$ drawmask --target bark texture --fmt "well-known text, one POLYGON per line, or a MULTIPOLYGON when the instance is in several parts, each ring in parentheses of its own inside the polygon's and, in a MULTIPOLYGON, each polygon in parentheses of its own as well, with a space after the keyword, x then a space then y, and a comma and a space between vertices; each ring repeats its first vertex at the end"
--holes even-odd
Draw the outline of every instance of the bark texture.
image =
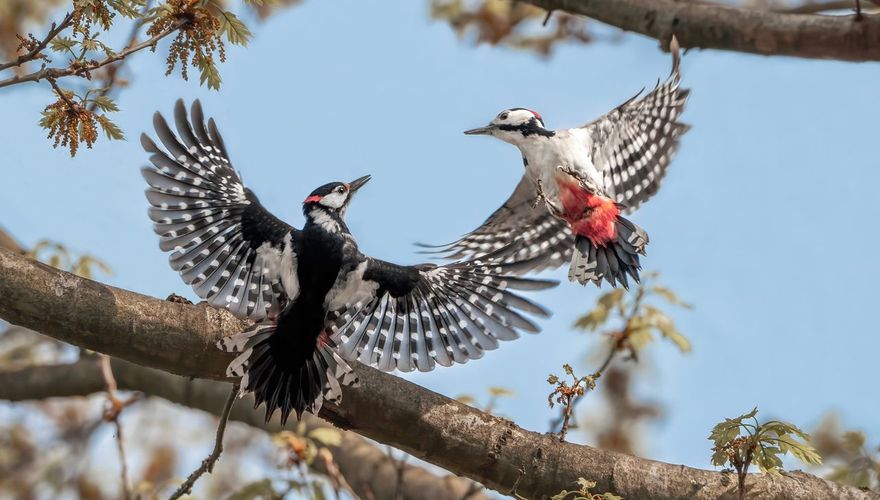
POLYGON ((666 47, 674 33, 683 48, 697 48, 718 49, 766 55, 783 55, 807 58, 834 59, 846 61, 880 61, 880 16, 863 14, 859 20, 855 15, 837 16, 776 12, 750 7, 742 7, 703 2, 672 0, 524 0, 547 10, 559 10, 582 15, 627 31, 635 32, 660 40, 666 47))
MULTIPOLYGON (((418 466, 393 462, 384 452, 367 440, 353 433, 342 431, 343 440, 339 446, 329 446, 336 464, 344 478, 361 498, 417 500, 427 498, 442 500, 484 500, 489 498, 478 485, 469 480, 450 475, 438 476, 418 466)), ((56 397, 84 396, 105 391, 105 384, 97 359, 92 356, 71 364, 48 366, 36 366, 14 371, 0 372, 0 399, 10 401, 39 400, 56 397)), ((226 383, 201 379, 189 379, 117 359, 112 359, 113 372, 120 389, 133 390, 219 416, 230 388, 226 383)), ((253 410, 253 398, 248 396, 234 404, 229 419, 273 432, 283 429, 277 421, 265 422, 261 411, 253 410)), ((307 414, 305 419, 307 432, 320 427, 331 427, 329 423, 307 414)), ((326 465, 320 460, 315 460, 313 467, 317 472, 327 474, 326 465)))
MULTIPOLYGON (((527 498, 543 498, 571 488, 577 478, 582 477, 598 482, 597 492, 611 491, 630 500, 682 498, 706 499, 737 498, 735 480, 727 474, 658 462, 560 441, 555 436, 527 431, 509 421, 480 411, 396 377, 356 363, 355 368, 362 382, 359 388, 345 389, 341 407, 325 406, 320 416, 340 427, 393 446, 457 474, 464 475, 504 494, 516 493, 527 498)), ((183 376, 221 380, 230 357, 213 346, 221 336, 238 332, 243 325, 225 312, 206 307, 171 303, 84 279, 0 249, 0 318, 64 341, 136 363, 183 376)), ((833 483, 800 471, 774 477, 757 473, 747 479, 748 497, 778 499, 858 499, 877 498, 876 494, 833 483)), ((705 441, 692 446, 706 446, 705 441)))

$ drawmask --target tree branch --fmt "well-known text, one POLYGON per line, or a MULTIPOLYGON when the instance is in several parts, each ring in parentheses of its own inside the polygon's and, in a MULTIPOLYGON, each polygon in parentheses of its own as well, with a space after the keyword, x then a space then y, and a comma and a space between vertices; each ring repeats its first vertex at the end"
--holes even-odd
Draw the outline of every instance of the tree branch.
MULTIPOLYGON (((580 476, 597 482, 597 491, 610 491, 631 500, 677 498, 710 499, 736 497, 736 484, 726 474, 659 462, 560 441, 555 436, 527 431, 506 420, 480 411, 396 377, 356 363, 354 364, 362 386, 343 389, 343 405, 336 407, 326 403, 319 416, 337 425, 396 448, 456 473, 469 477, 503 493, 516 493, 529 499, 553 494, 570 487, 580 476)), ((216 349, 215 342, 223 336, 239 332, 244 326, 225 311, 199 306, 171 303, 84 279, 0 249, 0 316, 7 321, 86 348, 173 373, 209 379, 225 379, 224 373, 231 356, 216 349)), ((775 478, 762 474, 749 475, 748 491, 754 498, 843 499, 869 499, 876 495, 795 471, 775 478)))
POLYGON ((633 31, 659 40, 666 46, 674 33, 683 48, 702 48, 728 50, 765 55, 784 55, 797 57, 859 61, 880 60, 880 15, 863 15, 859 21, 853 16, 829 16, 774 12, 761 9, 697 2, 670 0, 524 0, 547 10, 561 10, 586 16, 626 31, 633 31))
POLYGON ((73 18, 73 13, 67 13, 61 22, 57 25, 53 23, 49 32, 44 39, 39 42, 33 49, 12 61, 7 63, 0 64, 0 71, 19 66, 37 58, 50 42, 61 32, 71 25, 73 18))
POLYGON ((25 75, 12 77, 6 80, 0 81, 0 88, 17 84, 28 82, 37 82, 43 79, 55 79, 68 76, 83 76, 89 72, 120 60, 145 48, 152 47, 161 39, 176 31, 189 22, 188 20, 181 19, 156 35, 145 41, 135 45, 129 46, 123 50, 96 63, 80 67, 56 68, 45 68, 25 75))
MULTIPOLYGON (((0 371, 0 400, 16 401, 39 400, 56 397, 86 396, 104 391, 104 384, 99 366, 92 358, 85 358, 75 363, 50 366, 35 366, 13 371, 0 371)), ((175 403, 221 416, 221 409, 230 392, 231 385, 223 382, 185 378, 113 358, 112 367, 120 389, 134 390, 175 403)), ((343 440, 339 446, 330 446, 334 464, 356 494, 362 498, 394 498, 398 473, 398 468, 381 449, 354 433, 342 431, 343 440)), ((418 466, 408 464, 403 467, 401 497, 406 500, 429 498, 441 500, 485 500, 489 497, 478 490, 472 481, 452 476, 438 476, 418 466)), ((277 432, 282 429, 277 420, 265 424, 262 411, 253 409, 253 398, 249 395, 232 407, 229 419, 272 432, 277 432)), ((307 414, 304 418, 307 434, 316 428, 332 427, 324 421, 307 414)), ((314 469, 321 474, 333 474, 324 460, 316 460, 313 464, 314 469)))

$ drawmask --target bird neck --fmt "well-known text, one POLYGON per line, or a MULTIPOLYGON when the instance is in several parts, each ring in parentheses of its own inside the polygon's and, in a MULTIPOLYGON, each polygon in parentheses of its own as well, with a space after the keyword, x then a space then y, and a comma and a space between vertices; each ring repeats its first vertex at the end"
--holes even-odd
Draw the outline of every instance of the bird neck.
POLYGON ((319 227, 330 233, 347 233, 348 229, 343 219, 343 213, 334 209, 329 209, 316 204, 312 206, 307 206, 304 210, 304 214, 306 218, 306 222, 305 227, 319 227))

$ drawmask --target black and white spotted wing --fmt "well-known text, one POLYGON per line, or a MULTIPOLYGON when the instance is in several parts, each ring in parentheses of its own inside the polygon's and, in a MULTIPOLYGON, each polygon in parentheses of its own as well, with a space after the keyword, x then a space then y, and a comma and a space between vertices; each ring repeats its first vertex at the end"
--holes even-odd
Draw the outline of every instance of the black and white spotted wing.
POLYGON ((638 100, 638 94, 599 119, 584 126, 591 139, 593 163, 603 178, 605 190, 619 203, 624 204, 629 213, 656 193, 678 146, 680 138, 690 127, 678 121, 685 107, 689 90, 680 88, 680 60, 678 43, 673 36, 670 47, 673 57, 673 66, 669 77, 663 84, 659 84, 649 93, 638 100))
POLYGON ((402 266, 367 257, 362 280, 372 292, 365 298, 331 314, 330 319, 340 355, 347 360, 357 360, 386 371, 395 369, 428 371, 434 368, 435 363, 446 366, 482 357, 484 351, 497 348, 499 341, 518 339, 517 329, 537 333, 539 328, 525 315, 548 317, 549 311, 523 297, 512 290, 537 290, 556 286, 556 281, 517 278, 509 274, 523 272, 517 267, 531 263, 490 265, 472 261, 443 265, 402 266))
POLYGON ((508 200, 480 226, 457 241, 447 245, 436 247, 438 253, 447 253, 446 258, 457 259, 479 257, 493 253, 500 262, 507 263, 520 262, 519 268, 524 273, 559 267, 570 260, 574 239, 567 223, 551 215, 542 202, 537 204, 537 189, 534 181, 527 174, 521 180, 508 200), (529 266, 522 266, 523 262, 528 262, 529 266))
POLYGON ((229 161, 222 139, 213 120, 205 122, 199 101, 195 101, 191 109, 192 127, 183 102, 178 100, 175 107, 176 136, 159 112, 154 115, 154 127, 157 135, 167 151, 163 151, 145 134, 140 138, 144 149, 150 154, 151 165, 141 171, 149 186, 145 194, 150 203, 149 215, 160 238, 160 249, 170 252, 170 265, 197 294, 213 306, 227 308, 238 317, 257 321, 276 314, 288 299, 296 298, 298 283, 295 277, 295 249, 298 230, 284 223, 265 210, 251 191, 245 187, 229 161))

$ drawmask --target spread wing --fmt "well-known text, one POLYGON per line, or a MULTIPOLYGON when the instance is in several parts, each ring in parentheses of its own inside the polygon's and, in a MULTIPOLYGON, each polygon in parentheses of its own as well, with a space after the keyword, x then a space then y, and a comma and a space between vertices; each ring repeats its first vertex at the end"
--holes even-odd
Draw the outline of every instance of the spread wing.
POLYGON ((195 292, 213 306, 227 308, 238 317, 257 321, 276 314, 284 304, 298 294, 295 251, 298 231, 266 211, 251 191, 245 187, 230 162, 217 127, 212 118, 206 126, 199 100, 191 108, 192 126, 188 120, 184 103, 178 99, 175 109, 176 136, 159 112, 154 115, 154 129, 167 152, 162 150, 145 134, 140 138, 144 148, 149 154, 152 165, 142 168, 142 174, 149 185, 146 196, 150 204, 149 215, 160 238, 160 249, 170 252, 170 265, 195 292))
POLYGON ((682 136, 690 127, 678 121, 687 101, 689 90, 680 88, 680 61, 678 41, 673 37, 670 47, 673 57, 673 67, 668 79, 639 100, 638 94, 599 119, 582 127, 591 138, 593 163, 603 177, 605 190, 618 202, 626 206, 628 211, 632 211, 656 193, 682 136))
POLYGON ((511 290, 537 290, 555 286, 558 282, 511 277, 507 274, 519 271, 516 265, 488 265, 475 261, 436 266, 432 265, 402 266, 367 257, 362 276, 363 283, 372 291, 356 302, 331 313, 329 318, 340 355, 348 360, 357 360, 383 370, 426 371, 433 369, 435 363, 446 366, 482 357, 484 351, 498 348, 498 341, 518 338, 518 329, 537 333, 540 329, 523 314, 545 317, 550 315, 547 310, 511 290))
POLYGON ((528 266, 518 266, 522 273, 559 267, 570 260, 570 253, 573 246, 573 237, 567 223, 552 216, 543 204, 536 204, 537 192, 535 183, 529 176, 523 176, 513 193, 504 204, 491 215, 482 225, 455 242, 437 247, 435 251, 439 253, 446 253, 445 258, 457 259, 484 256, 491 253, 503 263, 528 262, 528 266))

